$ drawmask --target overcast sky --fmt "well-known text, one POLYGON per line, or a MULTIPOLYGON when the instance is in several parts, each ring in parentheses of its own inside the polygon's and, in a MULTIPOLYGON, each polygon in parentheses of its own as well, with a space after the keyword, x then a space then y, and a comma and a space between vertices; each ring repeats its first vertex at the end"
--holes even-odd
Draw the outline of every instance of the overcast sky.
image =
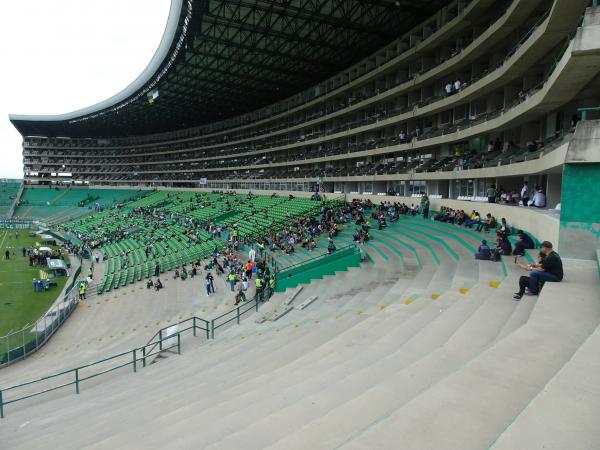
POLYGON ((0 149, 2 153, 0 164, 0 178, 22 178, 21 137, 8 120, 8 114, 59 114, 82 108, 106 99, 124 88, 138 76, 150 61, 161 39, 169 12, 170 0, 0 0, 0 88, 0 149))

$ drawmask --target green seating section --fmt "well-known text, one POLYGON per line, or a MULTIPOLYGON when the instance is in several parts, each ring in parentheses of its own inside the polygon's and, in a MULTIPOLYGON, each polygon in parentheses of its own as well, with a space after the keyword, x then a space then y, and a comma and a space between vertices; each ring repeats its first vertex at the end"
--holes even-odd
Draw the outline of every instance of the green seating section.
POLYGON ((116 204, 126 202, 137 198, 146 193, 145 191, 75 188, 67 188, 49 187, 47 188, 26 188, 21 196, 20 203, 15 212, 16 217, 40 219, 48 223, 59 223, 74 219, 90 212, 96 202, 105 208, 110 208, 116 204))
POLYGON ((252 239, 265 235, 270 230, 277 230, 290 223, 297 217, 318 214, 323 203, 300 198, 235 195, 208 193, 169 191, 154 191, 143 197, 127 203, 122 208, 103 211, 65 223, 61 229, 86 240, 94 247, 98 246, 105 260, 105 274, 98 287, 98 293, 106 292, 153 276, 157 265, 161 273, 208 258, 214 250, 224 248, 224 241, 214 237, 203 229, 210 222, 216 225, 226 224, 230 226, 236 222, 240 240, 252 239))
POLYGON ((10 210, 14 202, 14 200, 22 184, 17 182, 12 182, 2 181, 0 184, 0 217, 4 217, 10 210))

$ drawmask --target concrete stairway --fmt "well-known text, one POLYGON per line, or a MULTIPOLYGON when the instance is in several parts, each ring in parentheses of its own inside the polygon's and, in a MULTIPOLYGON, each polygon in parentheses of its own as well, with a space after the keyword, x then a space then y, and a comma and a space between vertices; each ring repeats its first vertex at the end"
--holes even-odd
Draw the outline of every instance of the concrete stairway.
MULTIPOLYGON (((306 285, 295 304, 313 295, 320 297, 305 310, 293 310, 275 322, 255 323, 250 319, 219 333, 214 341, 185 338, 182 356, 169 354, 136 374, 113 373, 85 383, 80 396, 58 393, 9 406, 0 431, 1 448, 34 448, 51 445, 63 448, 159 448, 246 449, 417 448, 484 448, 494 443, 499 448, 531 448, 524 433, 532 427, 541 437, 546 430, 535 421, 540 409, 546 407, 548 423, 560 422, 545 405, 562 398, 571 412, 584 402, 593 413, 598 412, 592 371, 576 402, 569 403, 563 387, 598 360, 594 352, 600 318, 600 301, 589 293, 598 290, 595 264, 565 260, 566 278, 563 283, 547 283, 538 301, 530 296, 517 303, 511 299, 522 270, 510 263, 474 262, 470 248, 481 239, 476 233, 417 219, 407 219, 404 231, 402 221, 374 235, 370 250, 373 262, 306 285), (422 267, 406 269, 407 260, 422 267)), ((42 361, 25 362, 19 376, 47 374, 42 361)), ((125 307, 127 296, 122 299, 122 327, 133 321, 142 303, 125 307)), ((599 442, 593 423, 584 422, 585 439, 576 442, 599 442)), ((78 360, 72 351, 62 357, 67 368, 78 360)), ((0 385, 8 384, 2 371, 0 385)), ((81 321, 82 328, 93 323, 81 321)))

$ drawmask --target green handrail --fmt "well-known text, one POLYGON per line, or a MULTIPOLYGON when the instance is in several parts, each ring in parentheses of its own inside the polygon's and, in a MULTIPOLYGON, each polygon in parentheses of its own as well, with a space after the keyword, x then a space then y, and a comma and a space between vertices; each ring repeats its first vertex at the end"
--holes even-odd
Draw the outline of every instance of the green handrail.
POLYGON ((80 394, 80 386, 82 382, 119 369, 131 365, 134 372, 137 372, 137 363, 141 361, 145 367, 147 358, 176 348, 178 354, 181 354, 181 335, 185 330, 181 331, 162 338, 161 343, 171 339, 176 338, 176 343, 153 353, 146 350, 149 346, 148 344, 144 346, 136 348, 90 363, 82 365, 77 367, 29 381, 0 389, 0 418, 4 418, 4 406, 34 397, 66 387, 74 385, 76 394, 80 394), (54 379, 64 375, 70 375, 73 377, 72 381, 65 382, 48 388, 7 400, 4 399, 4 393, 45 381, 54 379), (116 365, 87 376, 82 377, 80 373, 83 369, 94 367, 99 365, 128 355, 131 355, 131 360, 116 365), (138 357, 139 352, 142 352, 142 357, 138 357))
POLYGON ((4 418, 4 406, 10 404, 60 389, 69 386, 75 385, 75 390, 78 395, 82 382, 119 369, 131 365, 135 373, 138 369, 138 362, 142 362, 142 367, 146 367, 148 358, 176 348, 179 355, 181 351, 181 336, 191 330, 193 336, 197 336, 199 330, 204 332, 207 339, 214 338, 215 330, 234 320, 239 324, 241 317, 252 310, 258 311, 260 304, 270 298, 273 292, 268 286, 263 291, 256 294, 251 301, 237 307, 209 321, 199 317, 194 316, 158 330, 145 345, 90 363, 22 383, 6 387, 0 389, 0 418, 4 418), (57 378, 69 374, 74 377, 71 381, 7 400, 5 400, 5 393, 21 388, 57 378), (88 376, 81 376, 81 371, 131 354, 131 359, 88 376), (189 326, 168 335, 170 327, 189 324, 189 326), (177 343, 164 348, 164 342, 177 338, 177 343), (234 316, 218 324, 218 321, 230 315, 234 316))
MULTIPOLYGON (((587 118, 588 112, 596 111, 600 111, 600 106, 596 107, 590 107, 578 108, 577 111, 582 114, 581 115, 581 120, 585 121, 587 118)), ((598 0, 594 0, 594 3, 598 2, 596 1, 598 0)))

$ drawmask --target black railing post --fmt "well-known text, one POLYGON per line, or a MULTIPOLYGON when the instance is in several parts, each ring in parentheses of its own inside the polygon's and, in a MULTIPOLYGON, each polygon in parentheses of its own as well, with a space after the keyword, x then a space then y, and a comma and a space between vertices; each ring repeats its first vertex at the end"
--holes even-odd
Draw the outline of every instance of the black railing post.
POLYGON ((193 320, 193 334, 195 338, 197 335, 197 331, 196 318, 194 315, 193 320))
POLYGON ((134 373, 137 372, 137 354, 136 349, 133 349, 132 353, 133 359, 133 369, 134 373))

